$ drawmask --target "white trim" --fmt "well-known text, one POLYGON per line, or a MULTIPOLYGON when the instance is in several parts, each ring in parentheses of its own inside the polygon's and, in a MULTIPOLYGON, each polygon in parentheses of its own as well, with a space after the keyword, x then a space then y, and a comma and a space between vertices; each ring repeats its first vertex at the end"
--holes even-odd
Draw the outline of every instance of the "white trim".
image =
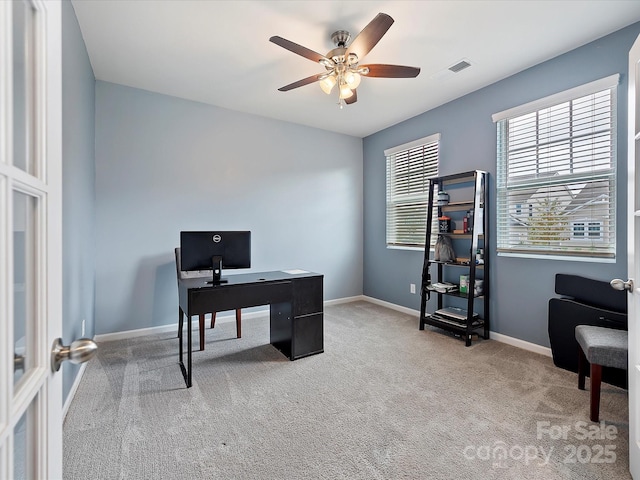
MULTIPOLYGON (((327 306, 356 302, 357 301, 364 301, 391 309, 412 316, 419 317, 420 313, 418 310, 402 306, 372 297, 364 295, 355 295, 357 296, 346 297, 324 301, 322 305, 327 306)), ((177 324, 161 326, 106 334, 97 335, 93 338, 97 342, 111 341, 147 335, 171 332, 176 332, 177 328, 177 324)), ((496 341, 514 346, 525 350, 544 355, 548 357, 552 356, 550 348, 539 345, 492 331, 490 331, 490 338, 496 341)), ((253 312, 243 313, 243 318, 253 318, 266 316, 270 313, 267 307, 265 309, 253 312)), ((229 313, 216 318, 216 323, 225 323, 235 321, 235 313, 229 313)), ((72 390, 69 395, 67 400, 68 404, 72 395, 76 391, 72 390)))
POLYGON ((73 384, 67 396, 67 398, 63 406, 62 415, 62 422, 64 423, 71 404, 74 398, 76 393, 84 374, 88 364, 86 361, 85 363, 81 364, 78 372, 76 376, 73 384))
POLYGON ((441 134, 437 133, 426 137, 394 147, 384 150, 385 157, 407 150, 428 144, 428 143, 437 142, 440 140, 441 134))
MULTIPOLYGON (((550 348, 539 345, 492 331, 490 331, 490 339, 536 353, 549 357, 552 357, 552 353, 550 348)), ((362 299, 371 303, 379 305, 407 314, 419 317, 420 313, 419 311, 405 307, 371 297, 363 296, 362 299)))
MULTIPOLYGON (((95 335, 94 341, 99 342, 119 340, 149 335, 173 332, 177 333, 178 323, 132 330, 103 334, 95 335)), ((265 316, 269 314, 269 309, 265 308, 258 311, 242 313, 242 319, 253 318, 265 316)), ((216 317, 216 324, 235 321, 235 313, 228 313, 230 314, 218 315, 216 317)), ((192 322, 197 322, 197 320, 192 320, 192 322)))
MULTIPOLYGON (((392 250, 399 250, 418 251, 424 253, 424 245, 423 247, 419 247, 394 245, 386 245, 386 248, 392 250)), ((434 251, 434 248, 431 248, 430 251, 434 251)))
POLYGON ((502 334, 496 332, 490 331, 490 338, 499 342, 503 343, 536 353, 549 357, 552 357, 552 353, 550 348, 539 345, 519 339, 502 334))
MULTIPOLYGON (((143 336, 147 335, 160 334, 170 332, 177 332, 178 323, 166 325, 104 334, 95 335, 94 341, 101 342, 119 340, 143 336)), ((346 297, 339 299, 329 300, 323 302, 324 306, 334 305, 353 302, 366 299, 362 296, 355 296, 353 297, 346 297)), ((269 315, 269 308, 265 307, 255 311, 249 312, 242 312, 242 318, 244 319, 264 317, 269 315)), ((231 312, 221 315, 216 315, 216 324, 235 322, 235 312, 231 312)))
POLYGON ((615 87, 619 84, 619 74, 615 74, 610 76, 582 85, 518 106, 493 114, 492 117, 494 123, 507 119, 534 112, 535 111, 553 106, 584 96, 615 87))
POLYGON ((361 299, 377 305, 383 306, 388 308, 405 314, 412 315, 419 317, 420 313, 418 310, 410 309, 412 308, 405 307, 385 301, 376 298, 365 296, 361 299))
POLYGON ((323 302, 324 307, 325 306, 329 306, 341 304, 350 303, 358 301, 362 301, 367 300, 367 297, 366 297, 362 295, 358 295, 356 296, 339 298, 339 299, 328 300, 323 302))
POLYGON ((164 333, 171 331, 177 332, 177 322, 176 324, 145 328, 111 333, 95 335, 93 340, 98 343, 102 342, 126 339, 149 335, 164 333))
POLYGON ((553 255, 526 253, 504 252, 497 252, 497 257, 503 257, 526 258, 540 260, 550 260, 573 261, 595 263, 616 263, 616 259, 608 257, 591 257, 567 255, 568 256, 558 255, 553 255))

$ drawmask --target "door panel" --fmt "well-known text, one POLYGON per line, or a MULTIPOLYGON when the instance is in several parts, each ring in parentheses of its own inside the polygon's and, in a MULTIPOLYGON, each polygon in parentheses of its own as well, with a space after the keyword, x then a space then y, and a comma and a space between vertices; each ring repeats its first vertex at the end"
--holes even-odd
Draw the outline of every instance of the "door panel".
POLYGON ((50 363, 51 344, 62 332, 61 265, 62 226, 61 207, 62 112, 61 107, 61 6, 59 1, 35 0, 0 1, 0 263, 2 270, 0 277, 0 478, 23 479, 62 478, 62 374, 52 374, 50 363))
POLYGON ((628 323, 629 353, 628 357, 629 393, 629 448, 630 472, 633 478, 640 479, 640 354, 638 346, 640 346, 640 330, 639 326, 640 308, 640 259, 634 252, 640 252, 640 195, 636 188, 640 185, 638 178, 640 171, 640 36, 634 44, 629 54, 629 86, 628 109, 628 157, 627 161, 628 177, 628 203, 627 207, 628 249, 627 253, 628 271, 628 278, 635 282, 634 287, 628 296, 628 323))
POLYGON ((35 272, 34 268, 37 260, 35 247, 36 241, 37 198, 20 191, 14 190, 13 195, 13 285, 14 293, 13 297, 14 363, 14 389, 18 382, 34 365, 34 333, 36 329, 35 302, 36 294, 35 272))

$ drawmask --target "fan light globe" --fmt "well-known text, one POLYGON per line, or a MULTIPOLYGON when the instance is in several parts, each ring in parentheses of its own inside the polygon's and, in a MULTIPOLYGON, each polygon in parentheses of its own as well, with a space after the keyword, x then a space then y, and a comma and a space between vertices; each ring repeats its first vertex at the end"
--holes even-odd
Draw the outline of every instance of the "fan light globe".
POLYGON ((325 78, 319 82, 319 84, 324 93, 329 94, 330 94, 333 88, 336 84, 336 80, 334 76, 330 75, 325 78))
POLYGON ((348 72, 345 76, 345 80, 347 84, 350 89, 355 89, 359 86, 361 79, 361 75, 355 72, 348 72))
POLYGON ((352 90, 349 88, 348 84, 345 83, 340 86, 340 91, 339 98, 342 99, 350 98, 353 94, 352 90))

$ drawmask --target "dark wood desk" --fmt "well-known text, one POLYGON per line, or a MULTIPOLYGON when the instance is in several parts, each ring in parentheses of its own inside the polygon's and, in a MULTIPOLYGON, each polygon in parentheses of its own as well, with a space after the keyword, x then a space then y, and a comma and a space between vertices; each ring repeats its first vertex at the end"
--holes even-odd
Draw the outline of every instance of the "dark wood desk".
POLYGON ((179 297, 179 319, 187 315, 187 367, 183 361, 183 333, 179 331, 179 362, 187 387, 192 387, 192 326, 191 317, 195 315, 265 305, 270 305, 270 343, 292 361, 307 356, 323 352, 323 275, 309 272, 292 274, 281 271, 272 271, 225 276, 227 282, 215 285, 207 284, 207 278, 182 279, 178 281, 179 297))

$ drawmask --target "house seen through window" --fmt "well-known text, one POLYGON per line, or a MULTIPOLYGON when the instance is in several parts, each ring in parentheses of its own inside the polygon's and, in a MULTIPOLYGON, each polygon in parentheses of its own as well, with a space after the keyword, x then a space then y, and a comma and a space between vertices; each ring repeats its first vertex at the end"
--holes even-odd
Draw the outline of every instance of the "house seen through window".
POLYGON ((619 77, 615 75, 493 116, 497 126, 497 246, 499 254, 568 256, 614 258, 616 245, 616 90, 619 77))
MULTIPOLYGON (((385 150, 386 164, 386 242, 388 247, 411 247, 424 248, 425 244, 429 178, 438 176, 439 134, 435 134, 406 144, 385 150)), ((432 217, 437 228, 437 209, 432 217)))

